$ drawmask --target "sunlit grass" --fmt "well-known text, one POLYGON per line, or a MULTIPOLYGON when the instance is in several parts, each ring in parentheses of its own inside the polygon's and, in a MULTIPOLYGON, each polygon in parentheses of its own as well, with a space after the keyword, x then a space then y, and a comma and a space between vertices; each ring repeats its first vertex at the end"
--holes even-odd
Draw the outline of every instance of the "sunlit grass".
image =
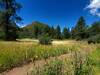
POLYGON ((89 45, 85 42, 79 42, 81 41, 77 42, 72 40, 68 41, 67 39, 67 41, 63 41, 64 43, 63 45, 61 40, 60 42, 58 41, 59 42, 55 41, 54 41, 52 45, 41 45, 36 41, 22 41, 22 40, 18 42, 10 42, 0 41, 0 72, 1 72, 8 69, 12 69, 14 67, 19 66, 26 63, 33 62, 37 60, 44 59, 46 59, 50 57, 61 56, 59 55, 70 53, 68 52, 83 50, 83 51, 87 51, 87 53, 91 52, 91 51, 96 49, 97 46, 99 47, 99 45, 94 45, 94 44, 89 45), (60 44, 55 44, 58 43, 60 44))
POLYGON ((18 42, 7 42, 1 41, 0 44, 0 71, 2 72, 4 70, 10 69, 14 67, 18 66, 24 63, 28 63, 28 62, 37 60, 42 59, 46 59, 50 57, 59 56, 59 55, 68 53, 69 50, 75 50, 75 49, 77 50, 78 48, 73 46, 61 45, 49 45, 47 46, 38 44, 37 42, 24 42, 26 41, 18 42))
POLYGON ((97 49, 93 51, 90 56, 91 62, 93 63, 94 71, 95 75, 100 75, 100 45, 96 48, 97 49))

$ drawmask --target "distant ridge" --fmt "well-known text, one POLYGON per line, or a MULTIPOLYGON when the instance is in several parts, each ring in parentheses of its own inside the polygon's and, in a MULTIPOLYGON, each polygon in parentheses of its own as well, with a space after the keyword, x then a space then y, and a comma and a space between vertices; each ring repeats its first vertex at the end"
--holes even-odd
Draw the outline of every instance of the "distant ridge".
POLYGON ((45 26, 49 26, 48 25, 38 21, 36 21, 32 22, 32 23, 25 26, 21 28, 20 35, 22 35, 22 38, 25 34, 25 37, 33 37, 34 31, 34 26, 39 26, 41 28, 39 30, 45 27, 45 26))

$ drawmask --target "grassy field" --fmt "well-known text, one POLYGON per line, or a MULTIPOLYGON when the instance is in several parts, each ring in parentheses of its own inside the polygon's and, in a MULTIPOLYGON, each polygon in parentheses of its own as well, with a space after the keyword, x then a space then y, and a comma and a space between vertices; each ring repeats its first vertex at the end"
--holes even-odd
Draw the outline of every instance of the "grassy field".
POLYGON ((90 57, 90 58, 93 63, 93 66, 95 71, 95 75, 99 75, 100 71, 99 68, 100 70, 100 53, 99 55, 100 51, 100 44, 95 44, 95 45, 93 44, 89 45, 85 42, 80 41, 78 42, 71 40, 57 41, 53 41, 53 45, 49 45, 47 46, 38 44, 38 41, 36 40, 31 40, 23 39, 25 40, 21 40, 18 42, 10 42, 0 41, 0 72, 4 72, 3 71, 11 69, 15 67, 20 66, 23 64, 27 64, 27 63, 31 62, 35 63, 33 62, 37 60, 45 59, 45 60, 51 57, 56 57, 61 55, 71 53, 69 52, 80 51, 84 51, 91 56, 90 57))
POLYGON ((90 58, 94 68, 94 74, 96 75, 100 75, 100 45, 90 54, 90 58))

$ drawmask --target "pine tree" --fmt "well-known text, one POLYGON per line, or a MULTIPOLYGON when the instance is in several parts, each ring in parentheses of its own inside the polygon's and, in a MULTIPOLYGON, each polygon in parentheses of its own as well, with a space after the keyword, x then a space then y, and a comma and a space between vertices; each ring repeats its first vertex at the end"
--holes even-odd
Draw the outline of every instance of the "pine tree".
POLYGON ((55 30, 55 39, 62 39, 61 30, 59 24, 55 30))
POLYGON ((55 30, 53 26, 52 26, 50 30, 50 34, 53 39, 55 35, 55 30))
POLYGON ((0 9, 0 14, 3 16, 0 16, 1 22, 0 20, 0 25, 2 25, 5 33, 5 40, 16 40, 16 38, 18 37, 17 34, 18 25, 17 27, 16 23, 22 20, 17 14, 17 12, 21 7, 21 5, 14 0, 0 0, 0 4, 1 8, 0 9))
POLYGON ((45 25, 42 29, 42 34, 48 34, 49 37, 50 35, 50 29, 49 25, 45 25))
POLYGON ((68 28, 67 30, 66 26, 63 30, 62 34, 64 39, 69 39, 70 37, 70 32, 68 28))
POLYGON ((37 40, 39 33, 39 29, 37 25, 34 25, 33 31, 34 29, 33 33, 35 34, 33 35, 35 39, 36 38, 37 40))
POLYGON ((89 37, 94 36, 98 34, 100 34, 100 22, 94 22, 90 28, 88 29, 89 37))
POLYGON ((84 17, 80 17, 75 27, 75 28, 72 29, 72 32, 74 33, 72 33, 77 40, 81 40, 85 38, 86 38, 86 31, 87 27, 85 22, 84 17))

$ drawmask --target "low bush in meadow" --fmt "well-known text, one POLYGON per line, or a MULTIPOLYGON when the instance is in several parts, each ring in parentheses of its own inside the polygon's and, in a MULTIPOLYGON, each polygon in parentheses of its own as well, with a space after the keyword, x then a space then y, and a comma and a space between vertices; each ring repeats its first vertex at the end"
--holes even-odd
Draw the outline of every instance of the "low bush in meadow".
POLYGON ((51 37, 45 34, 43 36, 42 34, 39 38, 39 43, 43 45, 48 45, 52 44, 52 40, 51 37))

